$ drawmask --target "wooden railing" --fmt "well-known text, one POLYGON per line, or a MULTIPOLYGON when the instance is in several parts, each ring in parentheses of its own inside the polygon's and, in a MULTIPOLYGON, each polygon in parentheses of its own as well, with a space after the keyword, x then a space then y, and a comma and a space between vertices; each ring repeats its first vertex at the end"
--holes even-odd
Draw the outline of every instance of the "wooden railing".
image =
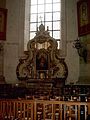
POLYGON ((71 101, 62 101, 46 100, 15 100, 11 99, 13 100, 0 100, 0 120, 15 120, 17 118, 20 120, 86 120, 88 113, 89 111, 90 113, 90 102, 71 101))

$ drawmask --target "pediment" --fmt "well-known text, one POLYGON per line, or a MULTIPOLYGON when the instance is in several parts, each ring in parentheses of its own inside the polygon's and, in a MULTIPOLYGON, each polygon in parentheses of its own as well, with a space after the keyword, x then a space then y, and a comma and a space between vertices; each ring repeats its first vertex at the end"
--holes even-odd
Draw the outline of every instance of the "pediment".
POLYGON ((29 41, 27 45, 27 48, 29 51, 33 49, 42 49, 42 48, 50 50, 52 49, 56 49, 57 48, 57 44, 56 40, 49 35, 49 33, 48 28, 45 32, 45 28, 43 24, 41 24, 39 28, 39 32, 37 29, 37 32, 34 38, 30 40, 29 41))

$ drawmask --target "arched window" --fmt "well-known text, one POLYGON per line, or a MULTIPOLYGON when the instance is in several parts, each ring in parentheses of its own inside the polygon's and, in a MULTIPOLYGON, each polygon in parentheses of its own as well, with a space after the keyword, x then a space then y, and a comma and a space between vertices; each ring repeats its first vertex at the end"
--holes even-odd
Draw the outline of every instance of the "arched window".
MULTIPOLYGON (((32 39, 34 37, 37 30, 37 29, 41 23, 45 25, 45 27, 48 27, 50 33, 50 37, 51 36, 57 40, 58 44, 58 48, 60 48, 61 32, 61 18, 62 20, 61 16, 64 17, 61 14, 63 9, 61 8, 63 4, 63 7, 64 9, 65 7, 63 3, 64 3, 65 0, 27 0, 25 4, 26 8, 25 6, 25 38, 24 38, 25 40, 24 45, 26 46, 24 46, 26 50, 26 47, 28 40, 32 39)), ((64 24, 64 21, 63 22, 64 24)))
POLYGON ((48 26, 49 27, 49 31, 51 36, 56 39, 60 39, 61 38, 60 36, 61 24, 60 26, 61 22, 61 0, 31 0, 30 16, 30 39, 32 39, 34 37, 37 30, 37 29, 41 23, 42 22, 45 26, 46 27, 48 26))

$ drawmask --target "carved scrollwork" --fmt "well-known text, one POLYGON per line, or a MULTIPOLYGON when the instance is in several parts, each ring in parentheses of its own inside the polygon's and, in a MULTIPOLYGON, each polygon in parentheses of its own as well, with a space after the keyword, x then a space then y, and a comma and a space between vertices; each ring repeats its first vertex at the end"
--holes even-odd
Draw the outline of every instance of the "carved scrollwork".
POLYGON ((28 41, 27 47, 28 51, 24 53, 24 55, 19 61, 19 63, 16 70, 17 78, 20 80, 27 80, 31 78, 32 79, 53 78, 62 78, 66 79, 68 74, 68 71, 67 66, 63 58, 60 57, 60 54, 61 50, 58 50, 57 47, 58 45, 56 40, 50 36, 48 31, 45 31, 45 27, 41 24, 39 28, 39 31, 37 31, 36 35, 33 39, 28 41))
POLYGON ((65 64, 64 59, 60 59, 56 66, 54 67, 53 72, 53 77, 56 78, 54 77, 61 78, 67 78, 68 73, 68 69, 66 63, 65 64))
POLYGON ((31 54, 24 56, 23 57, 19 59, 19 64, 17 66, 16 70, 17 78, 20 80, 25 80, 32 77, 33 61, 33 59, 30 59, 29 56, 31 54))

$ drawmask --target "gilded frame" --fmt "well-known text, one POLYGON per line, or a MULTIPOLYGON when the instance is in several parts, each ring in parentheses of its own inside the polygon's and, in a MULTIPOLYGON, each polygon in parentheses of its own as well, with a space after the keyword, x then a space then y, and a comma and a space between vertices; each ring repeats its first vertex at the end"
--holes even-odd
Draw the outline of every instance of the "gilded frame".
POLYGON ((1 8, 0 9, 0 40, 6 40, 6 30, 7 18, 7 9, 1 8))
POLYGON ((90 0, 83 0, 78 2, 77 3, 77 11, 78 25, 78 36, 82 36, 90 33, 90 7, 89 9, 90 4, 90 0))

